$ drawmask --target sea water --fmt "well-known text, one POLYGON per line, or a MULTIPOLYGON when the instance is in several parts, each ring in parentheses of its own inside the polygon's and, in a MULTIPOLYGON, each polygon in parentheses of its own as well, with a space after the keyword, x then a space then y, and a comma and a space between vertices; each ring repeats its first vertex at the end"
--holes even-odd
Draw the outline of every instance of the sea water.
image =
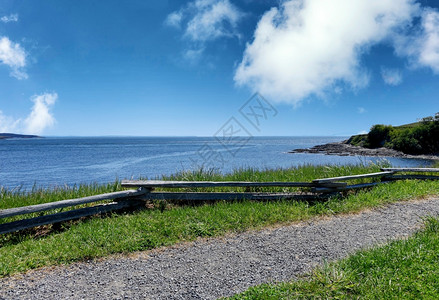
MULTIPOLYGON (((255 137, 226 141, 210 137, 47 137, 49 138, 0 140, 0 187, 28 189, 33 186, 42 187, 51 187, 95 182, 100 183, 113 182, 117 179, 135 179, 142 178, 155 179, 182 171, 202 168, 215 170, 222 173, 226 173, 238 168, 284 168, 306 164, 318 165, 325 164, 342 164, 375 163, 384 159, 375 157, 345 156, 300 153, 292 154, 287 152, 295 149, 311 147, 315 145, 344 140, 347 137, 255 137)), ((428 166, 431 162, 426 160, 397 158, 384 158, 395 166, 428 166)))

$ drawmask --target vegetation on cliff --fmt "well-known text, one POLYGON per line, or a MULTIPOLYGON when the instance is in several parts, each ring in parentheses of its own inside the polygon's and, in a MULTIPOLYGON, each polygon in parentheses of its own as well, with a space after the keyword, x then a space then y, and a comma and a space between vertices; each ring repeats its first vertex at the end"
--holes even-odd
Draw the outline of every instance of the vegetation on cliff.
POLYGON ((431 116, 423 118, 417 122, 395 127, 396 126, 378 124, 373 126, 372 127, 368 134, 352 136, 347 142, 348 144, 370 148, 377 148, 384 147, 400 151, 409 154, 435 154, 439 153, 439 113, 435 113, 435 117, 431 116))

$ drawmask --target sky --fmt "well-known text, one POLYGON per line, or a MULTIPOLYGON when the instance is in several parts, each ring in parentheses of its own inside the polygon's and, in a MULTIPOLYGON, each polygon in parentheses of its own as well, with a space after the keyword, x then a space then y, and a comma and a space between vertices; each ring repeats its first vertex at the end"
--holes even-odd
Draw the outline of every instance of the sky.
POLYGON ((439 1, 387 0, 196 0, 189 1, 96 0, 0 0, 0 131, 51 136, 213 136, 227 128, 237 133, 266 136, 346 136, 368 131, 373 124, 402 125, 439 112, 439 1))

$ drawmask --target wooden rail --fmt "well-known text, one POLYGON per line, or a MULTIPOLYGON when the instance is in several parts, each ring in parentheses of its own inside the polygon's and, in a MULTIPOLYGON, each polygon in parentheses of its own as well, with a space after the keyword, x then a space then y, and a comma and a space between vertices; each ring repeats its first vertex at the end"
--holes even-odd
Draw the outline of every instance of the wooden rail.
POLYGON ((51 210, 56 209, 76 206, 96 202, 108 200, 114 200, 115 202, 77 209, 43 216, 0 224, 0 234, 12 232, 21 230, 42 225, 51 224, 109 212, 139 205, 138 201, 136 198, 150 192, 149 189, 141 188, 137 190, 129 190, 86 197, 59 201, 35 205, 0 210, 0 219, 20 215, 51 210))
POLYGON ((344 187, 332 188, 320 187, 322 188, 316 188, 312 189, 313 192, 318 193, 329 193, 340 192, 350 190, 369 188, 380 184, 387 183, 389 182, 387 181, 380 181, 382 182, 378 182, 366 183, 360 184, 348 185, 344 187))
POLYGON ((235 200, 275 200, 284 199, 313 200, 325 198, 327 194, 357 189, 367 188, 397 180, 413 179, 430 180, 438 180, 439 176, 411 174, 394 175, 400 172, 406 173, 439 172, 439 168, 382 168, 381 172, 328 178, 316 179, 310 182, 249 182, 231 181, 221 182, 199 181, 160 181, 154 180, 122 181, 122 186, 130 188, 137 186, 137 190, 128 190, 80 198, 15 208, 0 210, 0 219, 26 214, 33 213, 103 201, 111 200, 115 202, 96 205, 48 215, 31 218, 0 224, 0 234, 21 230, 37 226, 57 223, 121 209, 143 205, 146 200, 200 201, 235 200), (291 188, 305 188, 312 193, 297 193, 227 192, 152 192, 156 188, 217 188, 219 187, 233 187, 256 188, 278 187, 291 188), (381 181, 369 183, 355 184, 348 185, 346 181, 373 177, 382 179, 381 181))
POLYGON ((215 201, 224 200, 228 201, 239 200, 255 200, 259 201, 274 200, 288 199, 303 200, 312 200, 320 197, 314 194, 283 193, 247 193, 249 192, 238 193, 228 192, 230 193, 212 192, 151 192, 153 193, 146 194, 140 197, 140 199, 145 200, 155 200, 190 201, 215 201))
POLYGON ((416 180, 439 180, 439 176, 427 175, 412 174, 409 174, 405 175, 397 175, 387 176, 383 178, 386 180, 411 180, 409 179, 416 180))
POLYGON ((73 220, 94 215, 105 213, 130 207, 134 204, 130 201, 121 201, 119 202, 114 202, 107 204, 103 204, 90 207, 82 208, 65 212, 58 213, 27 219, 20 220, 8 223, 0 224, 0 234, 8 233, 38 226, 57 223, 65 221, 73 220))
POLYGON ((0 218, 2 218, 25 214, 44 211, 61 208, 69 207, 74 206, 106 200, 114 200, 121 199, 129 197, 138 196, 144 194, 149 191, 145 189, 140 189, 138 190, 130 190, 111 193, 102 194, 94 196, 59 201, 41 204, 22 207, 13 208, 0 210, 0 218))
POLYGON ((321 186, 332 187, 337 187, 346 186, 346 183, 334 182, 323 183, 305 182, 247 182, 229 181, 221 182, 199 181, 167 181, 145 180, 133 181, 123 180, 121 184, 123 188, 124 187, 134 187, 155 188, 159 187, 164 188, 206 188, 229 187, 310 187, 308 188, 321 186))
POLYGON ((381 168, 382 171, 402 172, 439 172, 439 168, 381 168))
MULTIPOLYGON (((417 180, 438 180, 439 176, 432 175, 416 174, 408 174, 398 175, 392 174, 394 175, 386 176, 383 178, 386 180, 392 181, 399 180, 408 180, 412 179, 417 180)), ((385 172, 388 171, 396 173, 435 173, 439 172, 439 168, 382 168, 381 170, 385 172)))
POLYGON ((364 174, 345 176, 336 177, 330 178, 318 179, 311 181, 316 184, 333 183, 334 181, 349 180, 359 179, 377 177, 382 177, 386 175, 390 175, 394 173, 393 171, 383 171, 383 172, 364 174))

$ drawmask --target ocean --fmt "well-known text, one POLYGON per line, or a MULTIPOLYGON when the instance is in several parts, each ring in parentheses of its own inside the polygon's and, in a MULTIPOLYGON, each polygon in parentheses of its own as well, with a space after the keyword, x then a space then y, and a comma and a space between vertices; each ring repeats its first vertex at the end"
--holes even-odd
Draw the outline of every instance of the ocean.
MULTIPOLYGON (((306 164, 318 165, 323 164, 350 164, 376 162, 384 159, 375 157, 339 156, 301 153, 293 154, 287 152, 294 149, 311 147, 315 145, 339 141, 347 137, 258 137, 223 139, 212 137, 49 137, 34 139, 18 139, 0 140, 0 186, 10 189, 18 188, 26 190, 34 186, 47 188, 85 183, 106 183, 124 179, 156 179, 163 175, 169 175, 177 172, 202 168, 209 169, 213 168, 219 172, 226 173, 238 168, 284 168, 306 164)), ((386 158, 393 166, 427 166, 432 162, 418 159, 386 158)))

